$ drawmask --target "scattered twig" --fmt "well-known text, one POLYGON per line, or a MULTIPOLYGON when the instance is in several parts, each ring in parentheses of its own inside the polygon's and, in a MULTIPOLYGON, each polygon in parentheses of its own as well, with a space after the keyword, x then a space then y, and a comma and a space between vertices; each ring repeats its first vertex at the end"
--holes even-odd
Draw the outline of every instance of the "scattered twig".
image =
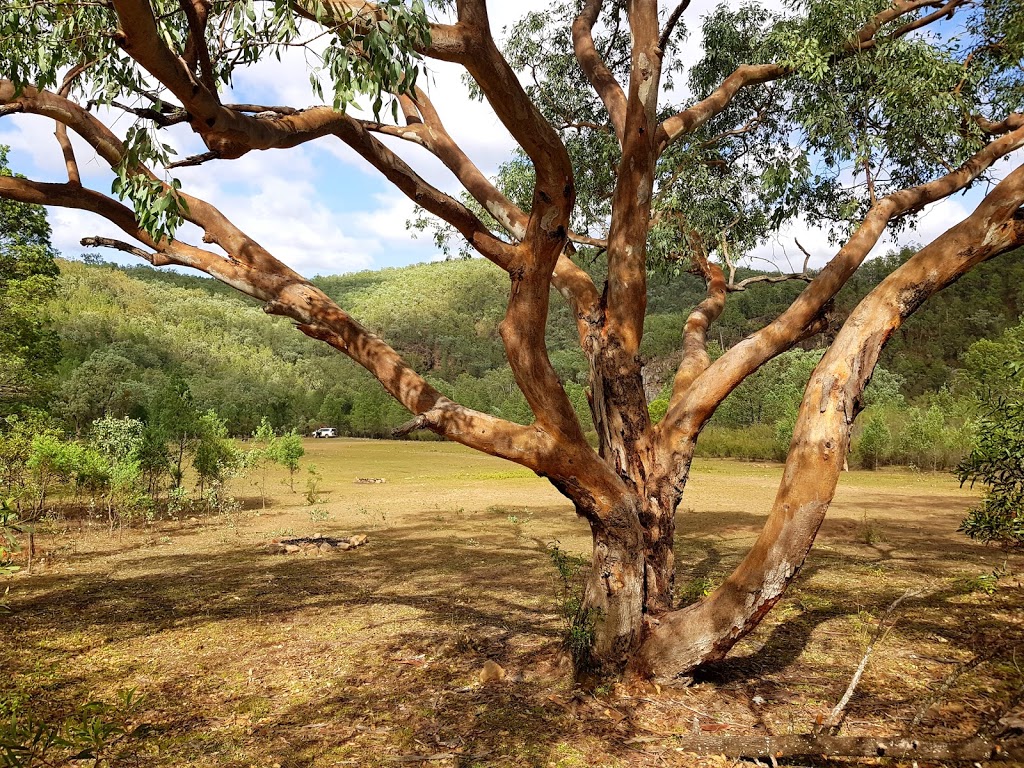
POLYGON ((837 733, 841 725, 844 712, 856 689, 878 642, 885 637, 895 624, 895 622, 886 628, 886 622, 895 609, 905 600, 910 597, 920 595, 921 591, 908 590, 890 605, 881 619, 878 626, 843 696, 820 727, 819 732, 837 733))
POLYGON ((793 239, 798 249, 805 255, 805 259, 803 264, 802 273, 805 274, 807 273, 808 266, 811 259, 811 254, 797 239, 793 239))
POLYGON ((997 643, 983 653, 978 654, 970 659, 959 663, 948 673, 939 686, 931 695, 926 698, 918 709, 906 730, 907 733, 913 732, 924 719, 933 705, 942 700, 960 677, 967 672, 981 665, 1006 650, 1006 643, 997 643))
POLYGON ((485 758, 489 753, 483 753, 468 755, 451 752, 428 755, 407 755, 393 756, 384 758, 386 762, 397 763, 416 763, 463 759, 468 760, 477 760, 485 758))

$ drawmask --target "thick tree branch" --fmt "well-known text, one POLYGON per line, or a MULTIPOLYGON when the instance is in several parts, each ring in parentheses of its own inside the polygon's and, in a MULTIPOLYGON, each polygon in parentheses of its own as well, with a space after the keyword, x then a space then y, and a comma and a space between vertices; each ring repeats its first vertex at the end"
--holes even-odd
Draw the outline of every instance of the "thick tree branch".
POLYGON ((94 191, 70 184, 48 184, 21 178, 0 176, 0 197, 23 202, 87 210, 108 219, 127 234, 148 246, 154 253, 111 238, 86 238, 84 245, 112 247, 140 257, 157 266, 172 264, 197 269, 266 304, 268 313, 287 315, 308 335, 326 341, 371 372, 394 398, 415 414, 431 413, 430 428, 446 437, 476 449, 520 463, 536 471, 551 467, 548 457, 555 445, 545 432, 466 409, 443 396, 411 369, 391 347, 360 325, 317 288, 265 252, 261 247, 227 222, 215 207, 189 196, 189 219, 206 230, 207 238, 225 247, 227 258, 176 240, 156 242, 137 225, 134 212, 120 203, 94 191), (253 258, 253 250, 263 251, 263 258, 253 258))
POLYGON ((1000 121, 991 121, 981 117, 977 117, 977 122, 983 131, 991 136, 997 136, 1005 134, 1024 126, 1024 114, 1020 113, 1015 113, 1000 121))
MULTIPOLYGON (((491 37, 485 3, 460 0, 458 34, 474 55, 457 55, 478 82, 498 115, 537 166, 537 184, 522 253, 530 256, 515 267, 505 340, 516 379, 541 422, 580 443, 585 443, 570 403, 548 359, 542 333, 547 317, 548 287, 565 243, 569 214, 574 202, 573 172, 566 151, 556 133, 530 101, 491 37), (524 345, 512 350, 511 343, 524 345), (530 325, 520 322, 528 316, 530 325), (535 343, 538 327, 540 344, 535 343)), ((275 120, 256 120, 222 107, 160 39, 149 3, 145 0, 113 0, 124 31, 121 41, 124 49, 172 92, 193 116, 192 127, 203 136, 209 148, 228 160, 254 148, 291 146, 319 135, 335 134, 383 173, 388 179, 427 210, 451 223, 477 250, 506 269, 513 269, 512 248, 491 234, 467 208, 429 185, 354 119, 321 107, 275 120)), ((359 12, 375 12, 369 4, 359 4, 359 12)))
POLYGON ((691 0, 681 0, 677 5, 668 18, 659 38, 658 46, 662 53, 664 54, 674 31, 683 14, 690 5, 691 0))
POLYGON ((739 566, 718 590, 701 602, 664 616, 642 649, 636 668, 653 672, 656 677, 666 680, 703 662, 719 658, 777 602, 801 567, 828 508, 846 457, 853 421, 863 406, 863 392, 886 341, 922 302, 951 283, 978 264, 1024 245, 1024 166, 1020 166, 997 185, 967 219, 953 227, 896 269, 859 303, 812 375, 803 399, 783 477, 771 514, 755 544, 739 566))
POLYGON ((608 241, 608 278, 605 290, 605 315, 603 329, 583 346, 590 363, 591 407, 603 459, 632 486, 647 475, 651 424, 643 388, 639 352, 647 301, 647 275, 646 252, 656 164, 654 129, 661 72, 661 52, 657 47, 659 27, 656 0, 634 0, 626 6, 632 41, 631 65, 623 145, 612 200, 612 212, 608 241))
MULTIPOLYGON (((525 240, 529 217, 494 186, 451 137, 431 101, 423 91, 417 89, 415 100, 409 105, 415 108, 417 117, 402 127, 365 123, 367 129, 398 136, 421 145, 441 160, 476 201, 486 209, 516 241, 525 240)), ((582 337, 589 330, 591 321, 598 308, 599 297, 592 279, 563 252, 556 263, 551 281, 572 307, 582 337)), ((593 245, 599 241, 583 236, 570 234, 570 240, 593 245)))
MULTIPOLYGON (((326 107, 319 107, 269 120, 261 120, 223 106, 164 44, 157 31, 151 8, 147 0, 113 0, 123 29, 121 42, 124 49, 175 95, 192 117, 191 125, 204 139, 211 151, 218 152, 221 158, 232 159, 252 149, 285 148, 331 134, 338 136, 404 192, 427 210, 452 224, 483 255, 504 266, 510 261, 509 246, 491 234, 465 206, 426 183, 409 166, 375 138, 355 119, 326 107)), ((371 4, 356 4, 361 13, 371 8, 371 4)), ((491 41, 495 56, 501 57, 491 41)), ((552 262, 561 250, 560 245, 552 262)))
POLYGON ((625 355, 636 355, 641 340, 647 299, 646 280, 646 236, 650 215, 657 156, 654 141, 654 131, 661 72, 661 54, 657 46, 659 29, 656 3, 651 0, 636 0, 629 5, 629 17, 633 46, 624 143, 612 201, 612 215, 609 232, 607 304, 607 331, 621 345, 625 355))
POLYGON ((557 133, 527 96, 515 73, 498 49, 491 34, 486 4, 483 0, 458 0, 458 31, 465 42, 466 52, 452 58, 465 67, 477 82, 496 114, 533 162, 537 178, 530 214, 523 239, 508 267, 512 282, 508 308, 501 332, 509 362, 517 382, 542 426, 562 436, 568 443, 582 447, 586 442, 570 402, 549 360, 544 340, 551 280, 566 243, 569 216, 575 201, 573 173, 568 154, 557 133))
MULTIPOLYGON (((327 27, 346 25, 352 27, 357 33, 365 33, 369 28, 369 22, 378 22, 387 19, 386 13, 374 3, 363 0, 321 0, 319 9, 316 0, 291 0, 291 6, 300 16, 327 27)), ((449 61, 466 54, 466 41, 459 27, 435 23, 430 25, 430 45, 419 50, 422 55, 449 61)))
POLYGON ((540 270, 552 270, 562 250, 567 233, 570 214, 575 203, 575 187, 572 165, 565 147, 557 133, 526 93, 517 76, 497 47, 491 33, 485 0, 460 0, 457 4, 459 27, 466 39, 467 54, 453 59, 464 66, 480 87, 492 109, 533 163, 536 175, 536 183, 525 240, 540 270))
POLYGON ((79 168, 72 144, 69 138, 66 125, 59 121, 55 121, 55 135, 61 148, 69 181, 76 184, 81 184, 81 178, 79 168))
POLYGON ((162 254, 150 252, 120 240, 99 236, 83 237, 80 242, 83 247, 100 248, 110 248, 124 252, 142 259, 154 266, 163 266, 171 263, 162 254))
POLYGON ((664 440, 683 442, 694 438, 720 403, 740 382, 766 362, 798 341, 857 269, 893 219, 945 198, 964 188, 992 166, 995 161, 1024 146, 1024 126, 992 142, 953 172, 925 184, 893 193, 881 199, 869 212, 847 243, 818 274, 790 307, 771 323, 732 348, 710 366, 668 412, 663 422, 662 435, 664 440))
MULTIPOLYGON (((343 140, 382 173, 400 189, 430 212, 448 221, 482 254, 505 268, 511 259, 512 248, 489 232, 471 211, 460 203, 427 183, 389 149, 367 132, 356 120, 340 113, 333 113, 335 118, 332 132, 343 140)), ((109 164, 116 167, 124 152, 120 140, 95 117, 68 100, 53 94, 26 86, 19 97, 11 81, 0 81, 0 104, 17 103, 27 111, 48 116, 69 126, 94 147, 109 164)), ((186 159, 185 164, 192 164, 212 158, 211 153, 200 157, 186 159)), ((278 122, 238 116, 257 125, 278 122)))
POLYGON ((206 88, 216 97, 217 93, 217 86, 208 46, 206 40, 206 32, 207 22, 212 5, 212 0, 179 0, 179 4, 185 14, 189 28, 189 35, 182 57, 188 66, 194 69, 198 66, 199 76, 206 88))
POLYGON ((587 78, 604 104, 609 114, 612 126, 621 146, 624 140, 625 122, 627 107, 627 99, 621 85, 604 62, 596 48, 593 37, 593 29, 599 17, 603 4, 603 0, 587 0, 581 12, 572 25, 572 38, 575 55, 587 78))
POLYGON ((658 137, 659 152, 663 152, 671 143, 684 135, 691 134, 711 119, 725 110, 740 91, 745 88, 779 79, 787 74, 786 68, 775 64, 766 64, 752 65, 744 64, 739 67, 723 81, 721 85, 704 99, 662 122, 657 131, 658 137))
POLYGON ((710 358, 707 352, 707 332, 710 326, 721 314, 725 307, 728 286, 722 269, 701 257, 700 262, 700 269, 707 283, 707 296, 690 314, 684 327, 682 348, 683 356, 675 376, 673 386, 673 397, 681 397, 692 383, 710 364, 710 358))

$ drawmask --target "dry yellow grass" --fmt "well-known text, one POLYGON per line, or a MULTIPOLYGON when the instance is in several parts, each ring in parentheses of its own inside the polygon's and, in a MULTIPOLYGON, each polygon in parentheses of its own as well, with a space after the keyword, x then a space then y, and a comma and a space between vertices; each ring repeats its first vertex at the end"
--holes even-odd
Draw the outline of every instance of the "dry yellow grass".
MULTIPOLYGON (((992 659, 963 674, 922 720, 916 731, 946 738, 964 737, 998 716, 1022 691, 1022 620, 1021 559, 967 541, 955 529, 972 497, 944 475, 885 472, 847 473, 806 568, 792 590, 758 631, 690 688, 641 695, 608 685, 589 694, 575 690, 560 653, 560 637, 547 544, 586 554, 590 534, 562 497, 528 471, 448 444, 341 440, 307 441, 305 462, 323 473, 322 500, 312 507, 303 499, 304 476, 291 494, 280 475, 271 476, 269 509, 263 511, 251 482, 238 479, 233 492, 245 501, 243 511, 213 519, 186 520, 113 536, 71 522, 39 540, 51 557, 33 574, 9 579, 11 612, 0 616, 0 699, 20 699, 41 716, 55 718, 91 698, 112 699, 119 688, 134 687, 147 701, 140 717, 155 728, 142 746, 145 766, 376 766, 409 755, 456 755, 429 763, 436 766, 559 766, 696 765, 698 758, 679 752, 673 735, 718 722, 730 733, 801 733, 838 700, 887 606, 908 588, 924 592, 900 606, 895 627, 882 641, 850 706, 844 733, 897 734, 906 726, 956 664, 997 647, 992 659), (276 536, 369 534, 369 546, 323 557, 267 555, 261 546, 276 536), (506 668, 508 680, 482 687, 478 672, 489 658, 506 668), (978 577, 1004 572, 989 596, 978 577), (384 483, 360 484, 358 478, 382 478, 384 483)), ((778 465, 698 461, 679 518, 679 593, 713 585, 731 569, 756 534, 781 472, 778 465)))

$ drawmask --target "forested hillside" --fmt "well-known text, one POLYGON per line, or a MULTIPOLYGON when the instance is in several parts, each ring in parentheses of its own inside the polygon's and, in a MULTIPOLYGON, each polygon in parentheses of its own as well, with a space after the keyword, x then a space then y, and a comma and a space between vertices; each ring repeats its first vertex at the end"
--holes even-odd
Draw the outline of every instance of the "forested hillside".
MULTIPOLYGON (((383 436, 408 417, 364 370, 213 280, 147 268, 61 261, 58 287, 46 305, 52 331, 60 340, 60 357, 49 393, 52 410, 75 433, 103 415, 144 417, 168 389, 186 387, 200 410, 216 410, 233 435, 250 435, 265 416, 277 430, 335 426, 348 435, 383 436)), ((342 305, 393 344, 436 385, 469 406, 524 422, 532 417, 504 359, 498 327, 504 313, 508 281, 490 264, 479 259, 319 278, 318 283, 342 305)), ((979 338, 994 338, 1015 325, 1024 305, 1024 264, 1012 256, 1005 258, 1001 275, 983 265, 924 307, 892 340, 873 383, 869 404, 927 407, 944 398, 944 421, 961 423, 966 409, 945 402, 972 394, 983 354, 967 352, 979 338)), ((767 456, 785 448, 788 427, 807 376, 817 357, 813 350, 819 338, 784 356, 742 386, 719 413, 705 437, 708 452, 767 456)), ((643 350, 652 409, 657 416, 659 391, 673 373, 680 331, 687 313, 703 296, 701 281, 687 274, 653 281, 643 350)), ((789 304, 801 284, 756 284, 732 296, 712 335, 720 348, 728 348, 789 304)), ((585 423, 589 423, 585 391, 587 371, 566 306, 556 298, 548 333, 553 361, 585 423)), ((835 312, 840 316, 909 252, 872 261, 839 298, 835 312)))

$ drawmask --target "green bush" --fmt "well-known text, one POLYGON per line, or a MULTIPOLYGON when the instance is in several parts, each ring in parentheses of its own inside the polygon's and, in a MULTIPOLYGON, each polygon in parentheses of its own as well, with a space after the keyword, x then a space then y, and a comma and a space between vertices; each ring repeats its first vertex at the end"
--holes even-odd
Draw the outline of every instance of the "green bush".
POLYGON ((141 699, 132 690, 119 692, 117 703, 111 704, 100 701, 87 702, 69 716, 56 723, 38 719, 32 712, 27 711, 21 699, 14 695, 0 700, 0 768, 40 768, 73 764, 97 766, 141 765, 142 740, 152 731, 148 725, 133 723, 140 709, 141 699))
POLYGON ((775 428, 767 424, 756 424, 744 428, 722 427, 711 425, 704 429, 697 443, 696 455, 707 458, 736 458, 754 460, 775 460, 778 456, 776 445, 775 428))
POLYGON ((981 505, 970 510, 959 529, 970 537, 985 542, 996 542, 1008 546, 1024 546, 1024 392, 1018 391, 1010 395, 999 395, 990 402, 988 409, 979 420, 974 444, 970 454, 956 467, 956 474, 962 485, 980 483, 986 487, 981 505))

